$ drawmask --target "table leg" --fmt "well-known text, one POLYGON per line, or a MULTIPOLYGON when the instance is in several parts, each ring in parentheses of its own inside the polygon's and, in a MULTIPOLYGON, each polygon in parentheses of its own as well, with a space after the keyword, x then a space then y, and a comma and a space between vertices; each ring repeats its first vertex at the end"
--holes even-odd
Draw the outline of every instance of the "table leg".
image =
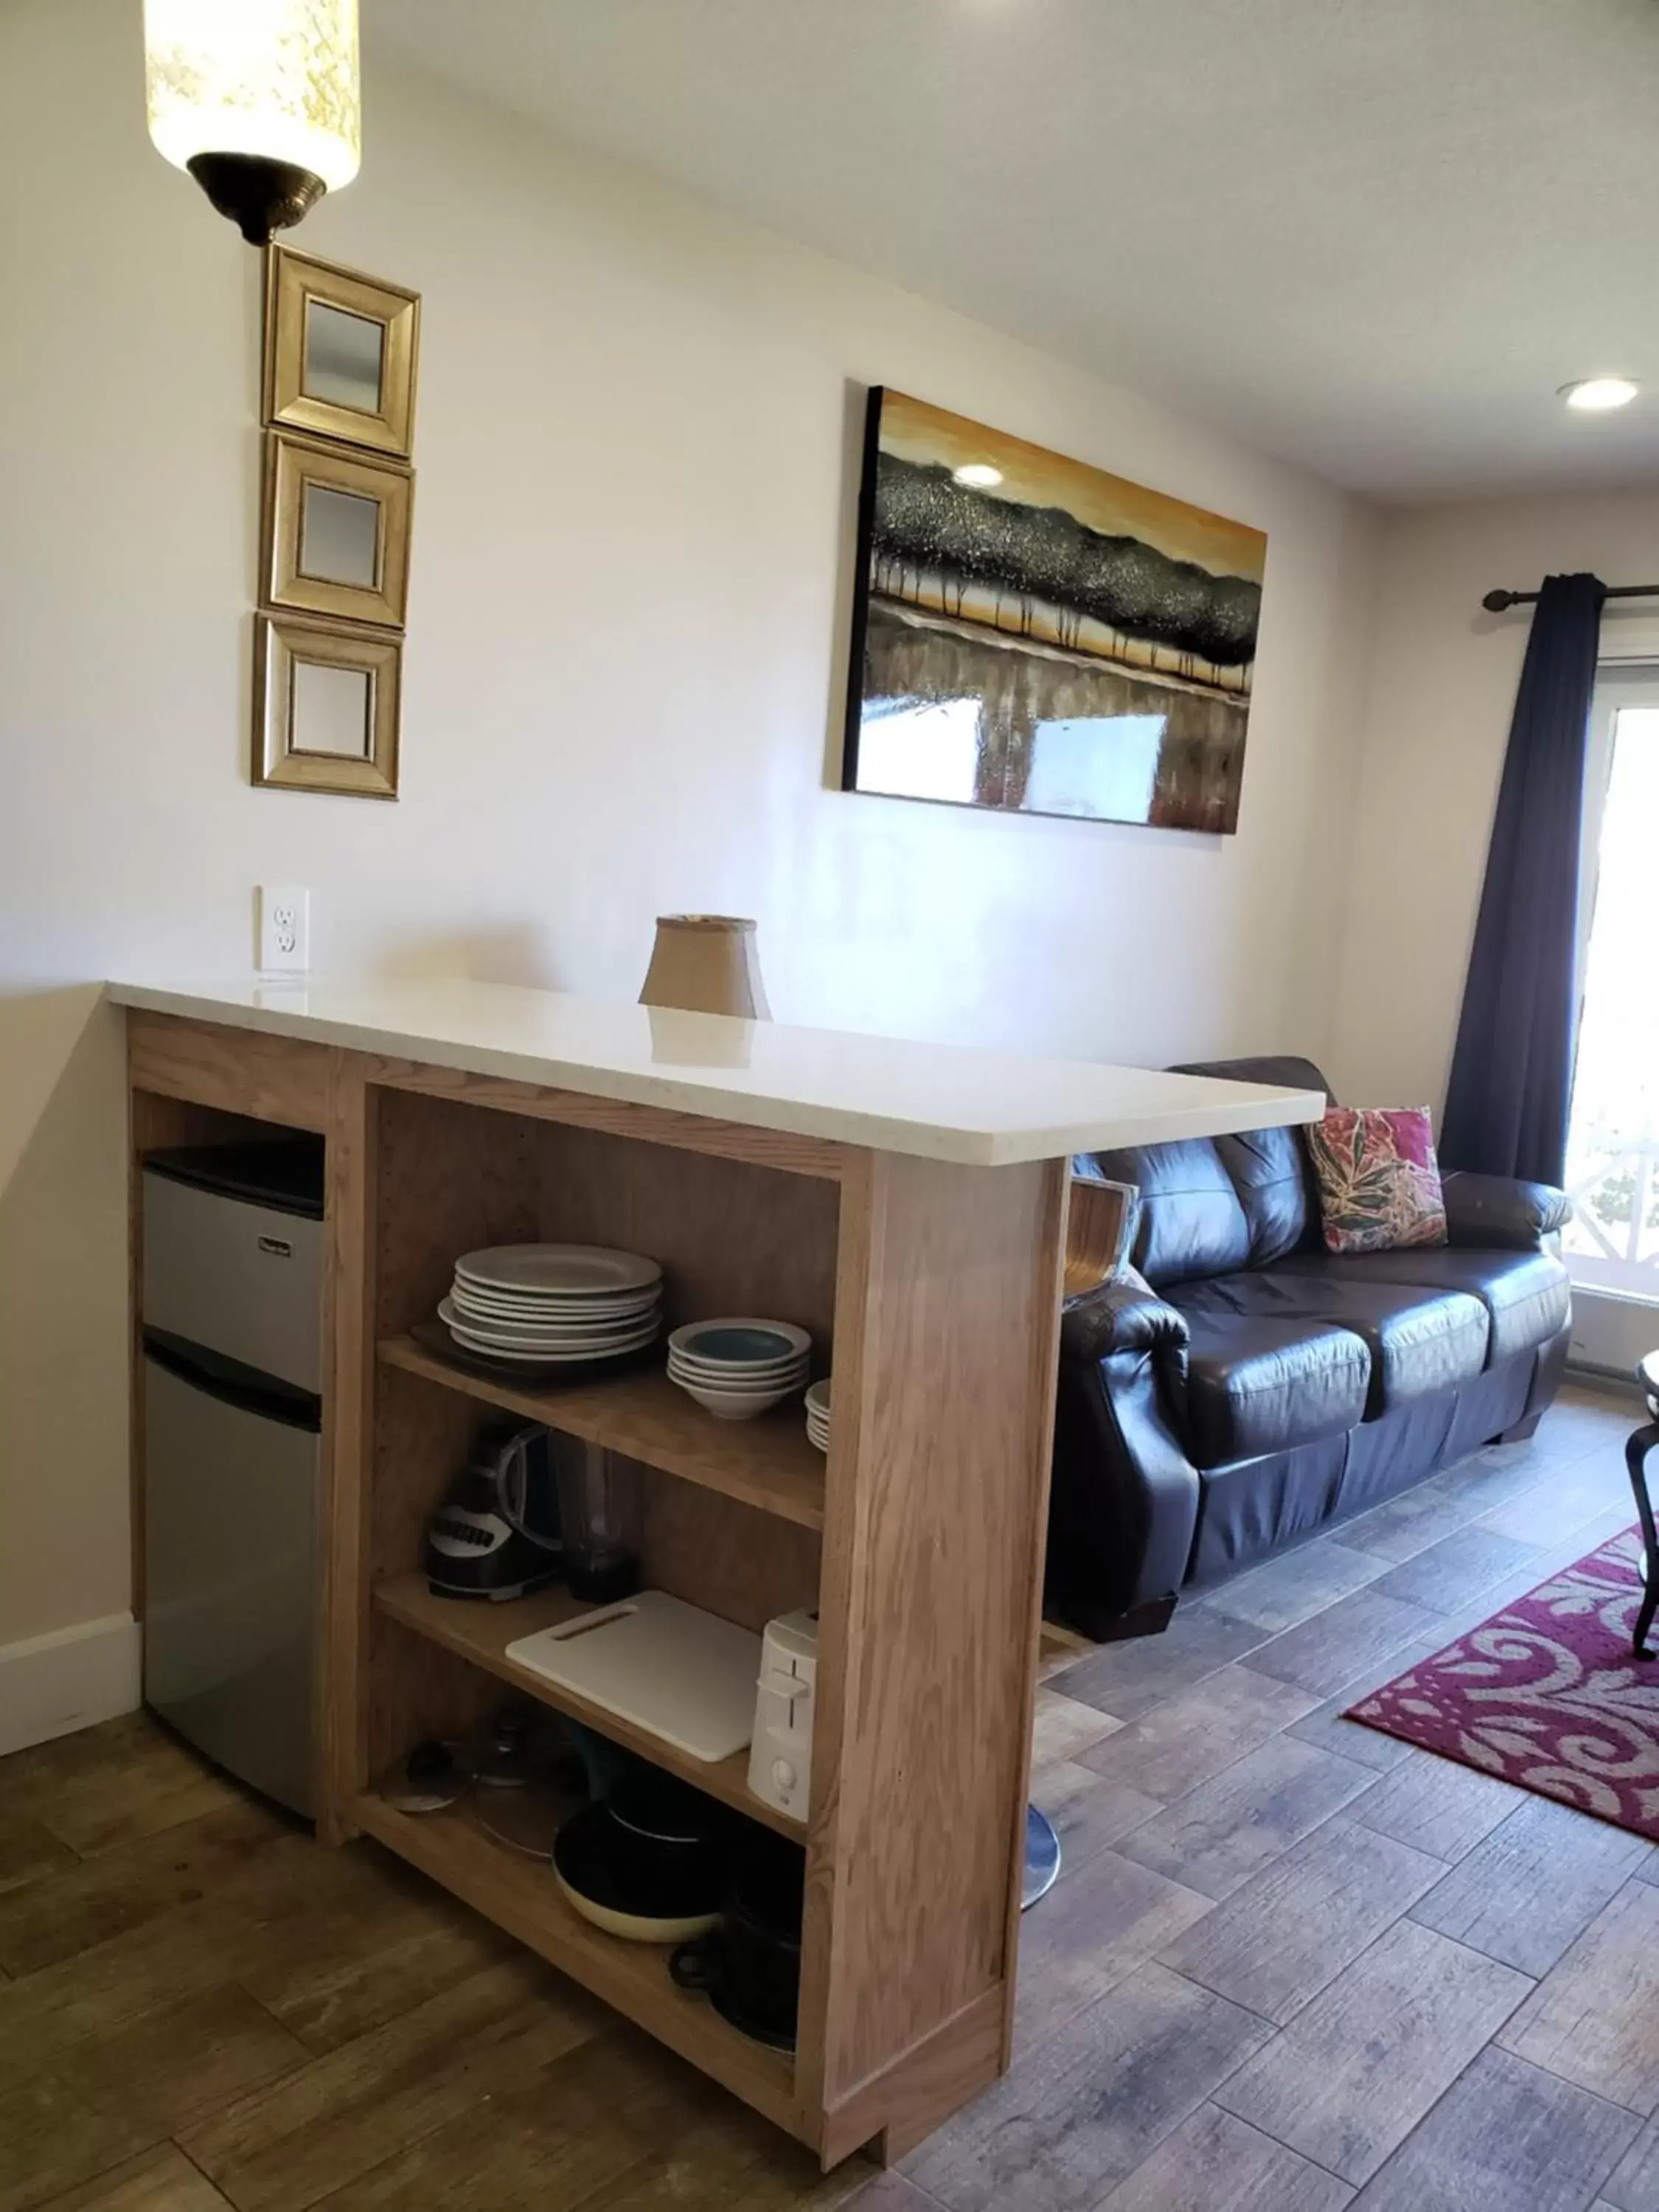
POLYGON ((1651 1659, 1659 1655, 1647 1646, 1647 1636, 1659 1603, 1659 1531, 1656 1530, 1654 1511, 1645 1480, 1644 1463, 1647 1454, 1659 1443, 1659 1423, 1653 1423, 1632 1433, 1626 1445, 1626 1463, 1643 1533, 1644 1591, 1633 1635, 1633 1650, 1637 1658, 1651 1659))

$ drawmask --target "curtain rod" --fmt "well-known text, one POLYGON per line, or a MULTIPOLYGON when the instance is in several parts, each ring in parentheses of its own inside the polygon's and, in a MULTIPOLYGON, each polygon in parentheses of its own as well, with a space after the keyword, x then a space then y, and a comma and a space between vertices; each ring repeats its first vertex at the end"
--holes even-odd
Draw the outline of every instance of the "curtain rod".
MULTIPOLYGON (((1540 596, 1538 591, 1519 592, 1495 588, 1482 598, 1481 605, 1486 611, 1497 613, 1517 605, 1535 604, 1540 596)), ((1612 600, 1644 597, 1659 597, 1659 584, 1646 586, 1615 586, 1607 588, 1605 596, 1612 600)))

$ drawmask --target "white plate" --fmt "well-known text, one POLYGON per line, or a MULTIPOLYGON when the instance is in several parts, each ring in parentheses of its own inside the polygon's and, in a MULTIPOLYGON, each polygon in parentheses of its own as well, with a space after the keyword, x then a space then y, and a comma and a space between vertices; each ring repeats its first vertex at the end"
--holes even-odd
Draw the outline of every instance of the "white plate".
POLYGON ((458 1276, 452 1285, 453 1293, 480 1305, 507 1311, 569 1316, 631 1310, 660 1302, 661 1284, 635 1290, 579 1296, 521 1294, 485 1288, 458 1276))
POLYGON ((644 1333, 655 1335, 659 1326, 655 1314, 588 1327, 535 1328, 477 1320, 447 1297, 439 1303, 438 1317, 452 1329, 474 1339, 519 1349, 580 1347, 585 1345, 604 1344, 644 1333))
POLYGON ((486 1290, 459 1278, 452 1285, 451 1294, 465 1304, 492 1311, 550 1318, 576 1318, 641 1310, 660 1304, 661 1285, 632 1291, 583 1297, 538 1297, 486 1290))
POLYGON ((645 1288, 660 1282, 662 1271, 658 1262, 644 1255, 588 1245, 534 1243, 483 1249, 463 1255, 454 1264, 458 1280, 483 1289, 543 1295, 592 1296, 645 1288))
POLYGON ((471 1335, 450 1325, 450 1335, 465 1350, 485 1358, 525 1365, 555 1365, 609 1358, 644 1347, 653 1340, 655 1329, 601 1345, 532 1349, 509 1346, 471 1335))
POLYGON ((830 1408, 830 1378, 825 1377, 813 1383, 806 1394, 805 1401, 808 1413, 827 1419, 830 1408))
POLYGON ((670 1350, 702 1366, 727 1369, 775 1365, 811 1352, 811 1339, 807 1332, 787 1323, 764 1318, 742 1316, 709 1318, 678 1328, 669 1337, 670 1350), (758 1362, 712 1358, 706 1349, 699 1350, 693 1340, 718 1329, 765 1331, 782 1339, 788 1348, 758 1362))

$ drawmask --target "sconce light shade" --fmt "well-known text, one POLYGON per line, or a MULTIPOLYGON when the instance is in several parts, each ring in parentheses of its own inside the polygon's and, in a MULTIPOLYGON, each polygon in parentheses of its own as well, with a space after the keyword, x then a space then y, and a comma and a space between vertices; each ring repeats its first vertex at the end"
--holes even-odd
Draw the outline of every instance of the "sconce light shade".
POLYGON ((266 245, 273 231, 298 222, 325 191, 349 184, 359 168, 361 123, 357 0, 144 0, 148 115, 151 140, 168 161, 194 175, 216 208, 235 222, 251 244, 266 245))
POLYGON ((759 969, 754 920, 727 916, 687 915, 659 917, 652 958, 639 1002, 650 1006, 769 1020, 769 1010, 759 969))

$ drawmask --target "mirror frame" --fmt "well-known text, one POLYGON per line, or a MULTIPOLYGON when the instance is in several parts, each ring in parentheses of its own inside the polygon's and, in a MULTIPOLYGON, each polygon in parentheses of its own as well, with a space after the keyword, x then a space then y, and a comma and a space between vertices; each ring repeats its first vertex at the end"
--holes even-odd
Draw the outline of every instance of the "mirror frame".
POLYGON ((266 434, 262 529, 261 583, 264 604, 398 629, 404 625, 412 516, 413 472, 396 463, 370 459, 273 430, 266 434), (306 491, 310 484, 373 501, 378 508, 378 586, 360 586, 313 577, 301 569, 306 491))
POLYGON ((324 436, 406 459, 411 452, 418 352, 420 295, 274 244, 267 249, 264 376, 264 422, 324 436), (385 333, 380 409, 373 413, 311 397, 304 390, 303 374, 308 307, 313 300, 381 325, 385 333))
POLYGON ((256 614, 252 781, 258 787, 395 799, 398 793, 402 641, 394 636, 283 615, 256 614), (294 668, 297 661, 360 671, 369 678, 369 750, 364 758, 307 751, 293 744, 294 668))

